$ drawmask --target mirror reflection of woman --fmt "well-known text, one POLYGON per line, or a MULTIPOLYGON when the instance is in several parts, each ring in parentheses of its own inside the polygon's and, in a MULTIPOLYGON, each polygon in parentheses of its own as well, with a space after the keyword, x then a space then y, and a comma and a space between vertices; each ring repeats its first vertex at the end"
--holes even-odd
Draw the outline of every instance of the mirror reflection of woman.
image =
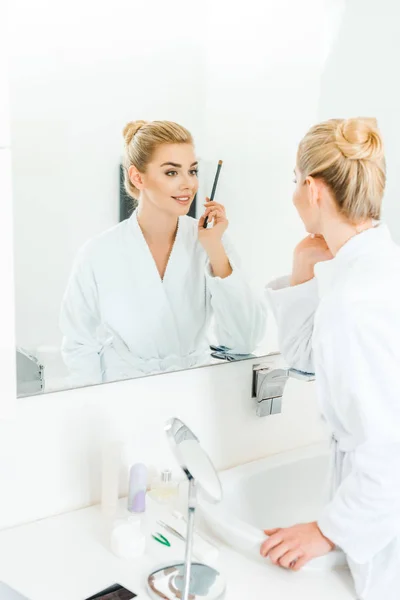
POLYGON ((298 570, 310 560, 328 553, 336 546, 345 552, 356 585, 357 597, 361 600, 397 600, 400 595, 400 249, 392 240, 387 225, 379 221, 385 182, 385 161, 381 137, 374 119, 337 119, 321 123, 310 130, 298 147, 294 204, 309 234, 295 249, 292 275, 269 284, 268 295, 278 324, 282 352, 291 366, 304 371, 316 373, 317 392, 324 417, 332 432, 332 448, 331 499, 315 522, 300 524, 266 531, 268 536, 260 552, 282 567, 298 570))
POLYGON ((60 322, 63 335, 62 351, 64 360, 72 375, 73 383, 79 385, 117 380, 147 374, 190 367, 210 362, 209 333, 211 321, 215 321, 215 335, 218 343, 240 354, 251 353, 264 336, 267 313, 263 300, 253 292, 241 270, 234 249, 225 234, 228 224, 224 207, 220 203, 207 201, 203 216, 198 220, 186 216, 198 189, 198 163, 191 134, 183 126, 167 121, 135 121, 127 124, 124 130, 125 147, 124 156, 125 187, 128 194, 138 202, 138 207, 129 218, 86 243, 78 253, 63 301, 60 322), (206 216, 212 226, 202 227, 206 216))

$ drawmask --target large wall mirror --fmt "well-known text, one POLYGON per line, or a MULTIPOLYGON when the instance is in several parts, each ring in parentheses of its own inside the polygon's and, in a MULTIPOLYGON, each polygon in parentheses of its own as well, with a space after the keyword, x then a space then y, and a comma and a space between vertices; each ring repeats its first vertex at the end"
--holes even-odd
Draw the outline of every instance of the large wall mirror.
MULTIPOLYGON (((365 42, 385 4, 342 0, 251 0, 237 7, 226 0, 193 4, 180 0, 94 2, 73 0, 69 2, 14 0, 10 5, 10 80, 15 242, 16 320, 18 396, 24 396, 189 368, 247 359, 278 349, 273 323, 265 320, 264 287, 269 280, 290 271, 293 249, 305 231, 291 203, 293 170, 298 142, 313 122, 326 117, 376 115, 385 135, 399 106, 399 92, 389 82, 396 65, 383 59, 388 30, 397 45, 389 10, 375 50, 365 42), (214 203, 206 205, 218 172, 214 203), (390 100, 383 101, 385 85, 392 86, 390 100), (367 31, 355 25, 362 14, 367 31), (208 227, 203 227, 203 215, 208 214, 208 227), (376 90, 371 72, 378 76, 376 90)), ((398 150, 389 138, 389 167, 398 161, 398 150)))

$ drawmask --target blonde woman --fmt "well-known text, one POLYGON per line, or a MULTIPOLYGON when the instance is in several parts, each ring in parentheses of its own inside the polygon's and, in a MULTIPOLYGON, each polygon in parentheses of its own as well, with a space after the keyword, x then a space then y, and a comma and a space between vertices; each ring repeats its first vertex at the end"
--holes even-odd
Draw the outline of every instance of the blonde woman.
POLYGON ((215 319, 215 332, 219 343, 238 353, 251 353, 262 338, 265 330, 266 314, 264 303, 252 291, 239 267, 234 251, 225 234, 228 224, 224 207, 216 202, 206 202, 204 214, 199 221, 186 215, 198 189, 198 166, 191 134, 183 126, 167 121, 135 121, 127 124, 124 130, 124 157, 125 187, 129 195, 139 202, 131 217, 85 244, 77 257, 63 302, 61 314, 61 327, 63 334, 62 352, 75 384, 98 383, 193 366, 206 363, 210 355, 208 338, 211 318, 215 319), (202 227, 207 215, 212 226, 202 227))
POLYGON ((260 552, 282 567, 298 570, 311 559, 326 554, 336 546, 345 551, 355 582, 358 597, 363 600, 397 600, 400 596, 400 251, 393 242, 386 224, 379 222, 385 182, 385 161, 381 137, 374 119, 329 120, 313 127, 299 144, 295 174, 294 204, 309 234, 295 249, 292 275, 269 284, 268 295, 278 324, 282 352, 293 368, 316 373, 317 390, 323 414, 333 434, 334 460, 332 476, 333 490, 331 499, 316 522, 265 531, 268 536, 260 552))

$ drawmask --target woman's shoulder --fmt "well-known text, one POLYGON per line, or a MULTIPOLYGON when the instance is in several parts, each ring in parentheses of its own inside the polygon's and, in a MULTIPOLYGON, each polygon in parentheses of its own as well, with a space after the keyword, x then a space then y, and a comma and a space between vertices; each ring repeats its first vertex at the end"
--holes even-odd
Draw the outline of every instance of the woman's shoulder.
POLYGON ((130 219, 127 219, 95 235, 85 242, 80 248, 78 252, 78 257, 88 259, 94 259, 97 257, 101 257, 105 254, 109 255, 118 246, 119 242, 125 235, 127 230, 130 226, 130 219))
POLYGON ((390 254, 364 255, 354 262, 342 276, 339 282, 321 305, 324 309, 323 313, 328 321, 354 323, 374 320, 377 323, 381 318, 386 319, 388 315, 397 314, 400 301, 400 253, 396 251, 390 254))

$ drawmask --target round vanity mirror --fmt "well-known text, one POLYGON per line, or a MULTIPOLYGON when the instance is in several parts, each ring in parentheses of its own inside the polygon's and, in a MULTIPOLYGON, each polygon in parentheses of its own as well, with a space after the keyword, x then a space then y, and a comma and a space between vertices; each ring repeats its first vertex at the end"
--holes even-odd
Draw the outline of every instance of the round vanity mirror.
POLYGON ((173 451, 176 458, 189 480, 194 479, 198 488, 206 499, 210 502, 215 503, 220 502, 222 498, 222 487, 217 473, 210 459, 201 446, 198 439, 189 428, 179 418, 172 418, 166 424, 165 429, 173 451))
POLYGON ((172 418, 166 423, 165 430, 173 452, 177 460, 189 480, 187 527, 185 557, 184 562, 161 565, 148 575, 147 590, 151 598, 167 600, 222 600, 225 596, 226 585, 224 579, 216 569, 204 564, 191 561, 192 551, 195 511, 197 502, 197 491, 201 492, 205 499, 213 503, 221 502, 222 496, 222 487, 217 473, 210 459, 201 446, 198 439, 188 427, 179 418, 172 418))

